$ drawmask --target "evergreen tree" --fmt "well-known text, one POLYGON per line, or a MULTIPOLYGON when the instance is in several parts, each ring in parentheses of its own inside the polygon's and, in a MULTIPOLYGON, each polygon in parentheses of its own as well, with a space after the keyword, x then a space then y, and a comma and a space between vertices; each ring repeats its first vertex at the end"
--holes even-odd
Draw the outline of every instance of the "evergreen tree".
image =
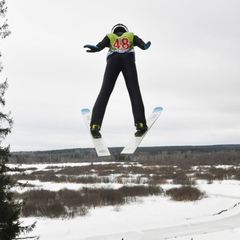
MULTIPOLYGON (((12 184, 11 180, 7 173, 9 170, 7 166, 8 159, 10 155, 9 151, 9 147, 4 147, 0 146, 0 240, 14 239, 18 235, 20 228, 19 216, 21 208, 20 204, 14 202, 11 190, 12 184)), ((0 129, 0 143, 2 143, 2 140, 11 130, 12 119, 10 119, 9 114, 5 114, 0 111, 0 120, 1 124, 0 129), (9 124, 9 126, 3 127, 2 125, 5 123, 9 124)), ((4 84, 0 84, 0 101, 3 106, 5 103, 3 96, 7 87, 7 82, 2 83, 4 84)))
MULTIPOLYGON (((20 218, 21 208, 23 203, 15 201, 13 197, 13 193, 11 190, 12 187, 16 185, 16 183, 13 183, 9 174, 8 173, 13 170, 8 167, 7 164, 9 160, 10 154, 10 146, 6 147, 2 146, 2 142, 5 138, 11 131, 12 126, 13 122, 10 113, 4 113, 3 109, 5 105, 5 97, 4 99, 5 92, 8 86, 7 79, 2 83, 0 83, 0 240, 26 239, 29 237, 21 238, 16 238, 22 233, 29 232, 35 227, 35 223, 29 226, 21 226, 20 218)), ((6 37, 10 34, 7 21, 5 18, 7 7, 5 7, 5 0, 0 0, 0 41, 6 37)), ((0 73, 2 72, 3 66, 1 60, 1 52, 0 54, 0 73)), ((37 237, 30 237, 33 238, 37 237)))

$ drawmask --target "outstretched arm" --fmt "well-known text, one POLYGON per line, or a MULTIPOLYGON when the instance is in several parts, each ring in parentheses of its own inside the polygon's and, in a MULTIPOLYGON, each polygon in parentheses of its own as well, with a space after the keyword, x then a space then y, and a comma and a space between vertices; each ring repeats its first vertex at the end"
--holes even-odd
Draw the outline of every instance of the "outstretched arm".
POLYGON ((149 41, 146 43, 140 38, 138 36, 134 35, 134 46, 137 46, 143 50, 144 50, 148 49, 151 45, 151 42, 149 41))
POLYGON ((100 51, 106 47, 109 47, 109 43, 110 43, 109 39, 106 35, 101 42, 100 42, 96 45, 89 45, 91 44, 84 45, 84 48, 89 48, 89 49, 85 51, 89 52, 96 52, 100 51))
POLYGON ((87 52, 98 52, 99 50, 99 48, 97 46, 88 44, 83 46, 85 47, 83 48, 90 48, 85 51, 87 52))

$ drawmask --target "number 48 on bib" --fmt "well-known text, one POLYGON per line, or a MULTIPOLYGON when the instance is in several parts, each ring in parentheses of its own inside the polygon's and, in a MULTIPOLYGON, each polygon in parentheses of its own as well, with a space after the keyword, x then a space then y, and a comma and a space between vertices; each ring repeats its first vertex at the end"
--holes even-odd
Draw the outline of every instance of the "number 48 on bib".
POLYGON ((113 47, 117 49, 122 49, 126 50, 130 49, 130 42, 128 38, 124 37, 125 38, 116 38, 114 44, 113 42, 113 47))

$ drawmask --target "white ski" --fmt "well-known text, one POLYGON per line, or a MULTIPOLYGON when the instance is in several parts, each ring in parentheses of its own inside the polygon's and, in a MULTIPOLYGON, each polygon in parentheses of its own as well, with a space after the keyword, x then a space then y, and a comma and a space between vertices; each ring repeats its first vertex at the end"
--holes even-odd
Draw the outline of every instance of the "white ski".
POLYGON ((156 107, 151 114, 147 120, 148 129, 143 135, 139 137, 133 136, 130 141, 125 147, 122 151, 121 154, 133 154, 143 139, 146 135, 147 133, 151 128, 160 115, 163 109, 162 107, 156 107))
MULTIPOLYGON (((90 134, 95 148, 97 153, 98 157, 110 156, 111 155, 108 148, 107 147, 103 139, 104 138, 93 138, 91 134, 90 134)), ((85 122, 88 129, 89 131, 91 118, 91 113, 89 109, 82 109, 81 112, 83 116, 85 122)))

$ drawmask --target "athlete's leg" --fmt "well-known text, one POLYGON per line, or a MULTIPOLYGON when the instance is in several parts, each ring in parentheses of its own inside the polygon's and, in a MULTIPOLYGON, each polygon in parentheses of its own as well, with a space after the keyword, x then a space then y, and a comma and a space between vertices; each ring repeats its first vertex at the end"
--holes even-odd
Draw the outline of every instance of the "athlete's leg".
POLYGON ((135 124, 140 123, 146 124, 145 111, 143 102, 141 94, 138 80, 137 71, 135 63, 135 59, 134 54, 122 54, 122 58, 123 66, 122 70, 125 80, 126 84, 129 94, 131 102, 132 108, 135 124))
POLYGON ((98 96, 94 105, 92 113, 91 126, 94 124, 98 125, 101 127, 106 108, 108 102, 111 94, 115 85, 117 78, 120 72, 120 67, 118 61, 119 61, 118 56, 118 54, 114 54, 114 55, 110 57, 107 61, 107 63, 105 71, 102 85, 98 96))

